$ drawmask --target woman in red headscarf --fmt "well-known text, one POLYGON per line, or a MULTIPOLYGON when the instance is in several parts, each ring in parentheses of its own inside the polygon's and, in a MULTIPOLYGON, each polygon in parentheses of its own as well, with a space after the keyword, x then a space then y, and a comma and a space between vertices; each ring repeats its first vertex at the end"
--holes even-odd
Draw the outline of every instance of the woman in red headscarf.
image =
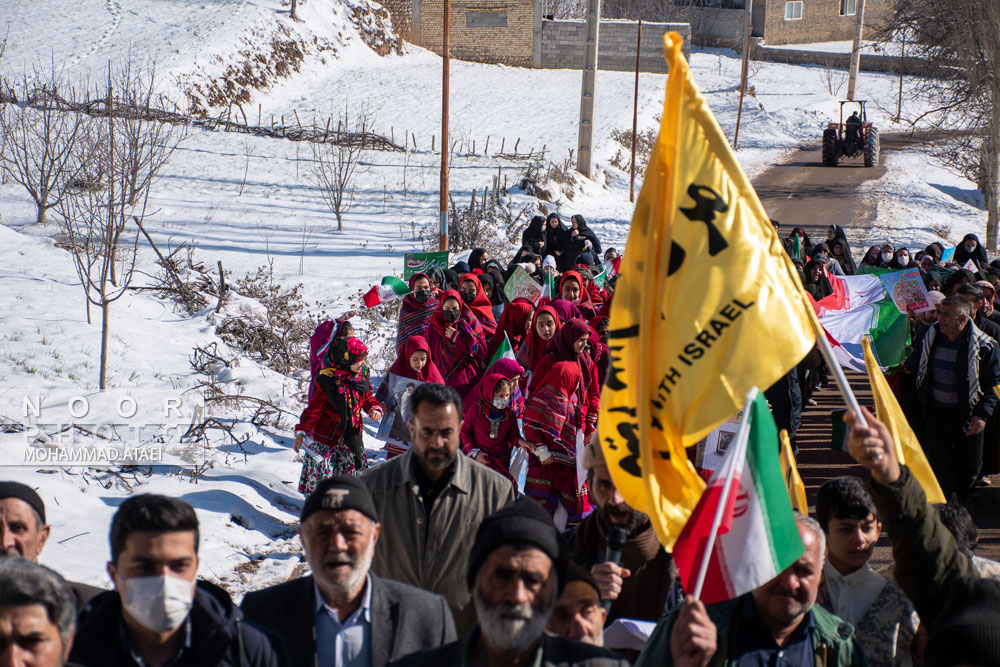
POLYGON ((537 387, 528 400, 524 421, 524 446, 532 452, 526 477, 525 493, 539 502, 553 516, 561 504, 567 514, 566 528, 576 525, 591 509, 587 495, 586 484, 577 479, 576 448, 579 432, 584 424, 579 401, 580 389, 583 379, 580 364, 573 361, 560 361, 551 366, 537 382, 537 387))
POLYGON ((547 353, 538 364, 528 385, 528 393, 529 399, 551 367, 558 362, 574 361, 580 365, 582 377, 580 389, 580 403, 585 425, 585 436, 589 437, 596 429, 600 397, 600 386, 596 366, 590 354, 590 337, 593 331, 585 321, 575 318, 566 322, 557 334, 548 344, 547 353))
POLYGON ((466 409, 460 435, 462 448, 465 454, 505 476, 516 486, 516 482, 509 472, 509 465, 513 448, 519 444, 520 436, 516 416, 509 402, 513 386, 510 380, 498 373, 490 373, 479 384, 479 395, 470 395, 475 401, 466 409))
POLYGON ((493 311, 492 303, 486 294, 478 277, 472 273, 466 273, 461 277, 459 285, 460 298, 476 315, 485 333, 488 342, 496 332, 497 326, 493 311))
POLYGON ((499 321, 496 332, 493 337, 486 355, 486 359, 491 360, 504 341, 505 337, 509 339, 513 350, 517 350, 525 338, 530 324, 533 311, 533 305, 525 299, 519 298, 506 305, 499 321))
POLYGON ((459 293, 454 290, 448 290, 443 294, 438 308, 432 317, 427 330, 427 338, 431 352, 431 358, 442 375, 445 384, 456 389, 460 395, 464 399, 475 382, 483 366, 486 349, 486 341, 483 328, 473 311, 464 303, 459 293))
POLYGON ((402 349, 404 344, 411 336, 424 335, 430 319, 437 307, 439 302, 440 291, 431 287, 429 276, 424 273, 416 273, 409 280, 410 293, 403 298, 399 314, 396 341, 396 350, 398 355, 402 349))
POLYGON ((588 322, 593 332, 590 338, 590 350, 591 356, 597 367, 599 387, 603 387, 606 379, 608 370, 610 366, 610 354, 607 346, 609 331, 609 317, 599 315, 588 322))
MULTIPOLYGON (((561 326, 561 320, 553 306, 546 305, 539 308, 533 316, 531 326, 522 344, 516 353, 515 357, 519 364, 527 371, 531 372, 546 354, 548 342, 556 335, 561 326)), ((522 387, 526 386, 522 382, 522 387)))
POLYGON ((364 411, 374 420, 382 419, 383 408, 373 396, 366 360, 367 348, 358 338, 335 338, 327 350, 322 369, 317 376, 314 392, 297 425, 293 448, 297 453, 303 446, 307 449, 298 490, 305 495, 311 493, 319 481, 338 474, 356 475, 368 467, 361 435, 364 411))
POLYGON ((577 307, 582 318, 587 319, 594 317, 596 314, 596 307, 591 302, 590 296, 586 289, 583 277, 577 271, 568 271, 561 276, 559 287, 560 297, 577 307))
MULTIPOLYGON (((375 395, 376 399, 390 411, 397 410, 396 397, 391 395, 390 390, 398 386, 396 378, 416 381, 422 383, 444 384, 444 379, 431 358, 430 346, 424 337, 419 335, 409 338, 404 344, 403 349, 391 367, 388 374, 379 387, 375 395)), ((409 450, 409 432, 406 424, 397 424, 394 420, 390 432, 384 436, 380 433, 380 438, 387 437, 384 448, 388 460, 409 450)), ((396 417, 397 422, 403 411, 398 411, 396 417)))

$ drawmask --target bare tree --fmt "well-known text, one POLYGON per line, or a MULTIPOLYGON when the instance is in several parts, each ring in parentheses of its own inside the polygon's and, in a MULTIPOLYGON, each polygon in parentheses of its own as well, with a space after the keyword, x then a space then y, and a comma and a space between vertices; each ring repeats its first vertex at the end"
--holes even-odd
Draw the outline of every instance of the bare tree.
POLYGON ((351 208, 354 198, 354 180, 357 174, 368 170, 361 163, 365 148, 365 138, 372 128, 374 120, 367 105, 363 105, 353 116, 349 106, 345 105, 344 110, 338 119, 336 132, 330 143, 311 143, 313 158, 312 177, 319 189, 324 203, 336 217, 339 231, 343 231, 343 216, 351 208))
POLYGON ((47 73, 37 71, 30 80, 26 73, 14 86, 7 86, 3 96, 11 102, 0 107, 0 133, 3 137, 3 151, 0 155, 0 167, 8 178, 25 188, 36 207, 36 222, 46 223, 48 211, 59 204, 69 186, 87 165, 89 156, 83 148, 88 144, 82 141, 89 120, 84 114, 64 111, 56 101, 62 96, 74 97, 74 91, 63 86, 58 73, 53 69, 47 73))
POLYGON ((1000 79, 996 74, 1000 61, 1000 5, 992 0, 951 0, 943 3, 932 0, 898 0, 881 31, 880 42, 906 33, 909 53, 943 65, 938 77, 913 79, 909 95, 931 108, 910 119, 912 123, 928 121, 942 129, 957 130, 936 152, 948 165, 977 184, 984 196, 988 215, 985 244, 992 250, 997 250, 1000 197, 1000 79))
MULTIPOLYGON (((85 188, 73 188, 59 203, 57 208, 62 226, 67 236, 76 271, 87 300, 88 320, 90 304, 100 307, 102 315, 102 328, 99 387, 102 392, 107 388, 107 369, 110 305, 127 291, 135 269, 138 228, 145 216, 149 193, 148 186, 144 188, 139 204, 130 204, 132 173, 127 148, 130 139, 120 131, 125 122, 117 116, 111 84, 112 77, 109 70, 106 104, 107 115, 91 135, 94 140, 93 158, 101 164, 100 181, 85 188)), ((138 178, 145 179, 148 174, 142 173, 138 178)))

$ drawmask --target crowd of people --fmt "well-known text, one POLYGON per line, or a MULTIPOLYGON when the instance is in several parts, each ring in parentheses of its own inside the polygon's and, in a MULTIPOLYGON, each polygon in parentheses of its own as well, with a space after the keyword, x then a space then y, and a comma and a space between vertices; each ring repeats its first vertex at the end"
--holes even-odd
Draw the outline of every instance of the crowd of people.
MULTIPOLYGON (((936 311, 910 317, 914 345, 896 388, 942 485, 958 501, 932 506, 906 466, 899 463, 890 431, 867 411, 847 415, 850 455, 868 470, 868 478, 836 477, 822 484, 813 517, 795 514, 805 553, 775 579, 735 599, 706 607, 684 590, 670 554, 662 547, 647 515, 628 505, 615 485, 596 435, 600 393, 608 368, 608 317, 616 279, 593 280, 618 264, 579 215, 566 227, 555 214, 531 220, 521 247, 506 266, 480 248, 450 270, 415 274, 400 309, 391 374, 405 386, 405 425, 371 468, 362 439, 365 417, 383 419, 393 399, 385 381, 375 388, 366 365, 367 347, 354 333, 349 313, 318 328, 310 344, 313 378, 292 446, 303 458, 299 531, 308 574, 246 594, 238 606, 225 590, 199 578, 199 519, 182 499, 138 494, 120 503, 110 523, 109 591, 67 581, 38 561, 51 531, 41 496, 23 483, 0 481, 0 567, 0 664, 177 666, 188 665, 500 666, 751 665, 835 666, 888 665, 1000 665, 1000 564, 975 556, 976 528, 967 509, 981 471, 983 432, 991 433, 1000 368, 997 343, 976 320, 990 321, 996 281, 982 249, 963 243, 980 276, 949 267, 930 247, 912 257, 904 249, 876 247, 855 266, 843 229, 831 228, 827 242, 812 245, 803 230, 796 228, 784 243, 813 299, 822 299, 831 274, 847 276, 864 266, 919 267, 925 279, 941 281, 936 311), (520 268, 539 283, 558 287, 537 301, 505 298, 504 284, 520 268), (604 630, 629 620, 656 624, 647 640, 604 630), (894 546, 889 569, 870 565, 883 528, 894 546)), ((786 428, 800 418, 805 387, 824 380, 821 363, 794 370, 765 393, 778 424, 786 428)))

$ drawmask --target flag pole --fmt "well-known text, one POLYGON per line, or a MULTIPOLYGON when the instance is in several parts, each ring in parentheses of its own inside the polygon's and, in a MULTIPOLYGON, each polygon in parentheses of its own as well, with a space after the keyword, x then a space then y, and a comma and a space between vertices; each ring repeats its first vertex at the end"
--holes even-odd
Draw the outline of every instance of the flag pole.
POLYGON ((742 416, 734 442, 731 446, 739 448, 733 453, 724 483, 720 501, 717 506, 713 521, 699 569, 693 594, 696 601, 700 597, 718 532, 737 468, 742 469, 741 462, 745 455, 738 456, 740 448, 745 451, 749 433, 749 422, 751 408, 759 392, 758 387, 752 387, 746 397, 742 416))
MULTIPOLYGON (((818 319, 813 317, 813 324, 816 331, 816 339, 821 353, 832 373, 839 390, 849 410, 853 411, 858 420, 862 418, 860 406, 849 384, 841 366, 834 356, 832 348, 829 343, 826 333, 818 319)), ((881 460, 881 455, 876 455, 875 461, 881 460)))

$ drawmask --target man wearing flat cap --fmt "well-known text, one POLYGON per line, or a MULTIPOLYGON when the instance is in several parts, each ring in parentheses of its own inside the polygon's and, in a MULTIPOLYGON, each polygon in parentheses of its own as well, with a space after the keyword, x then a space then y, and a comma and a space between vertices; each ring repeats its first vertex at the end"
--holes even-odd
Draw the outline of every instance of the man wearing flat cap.
MULTIPOLYGON (((51 526, 46 523, 45 503, 35 490, 23 483, 11 481, 0 481, 0 557, 19 556, 33 563, 38 563, 40 554, 50 534, 51 526)), ((82 609, 94 596, 104 591, 100 588, 77 582, 66 582, 73 595, 78 609, 82 609)))
POLYGON ((369 571, 381 529, 373 498, 363 483, 351 476, 336 476, 320 482, 305 502, 301 515, 300 534, 311 575, 245 595, 241 608, 248 620, 280 635, 288 651, 291 664, 297 667, 311 665, 346 667, 383 667, 394 659, 424 648, 437 646, 454 640, 457 635, 452 615, 445 598, 407 585, 373 576, 369 571))
POLYGON ((545 627, 568 578, 568 558, 563 544, 549 516, 536 501, 526 497, 504 507, 486 518, 479 527, 470 555, 467 577, 478 619, 472 631, 455 642, 433 649, 428 649, 394 662, 392 667, 555 667, 626 667, 628 662, 607 650, 577 641, 545 633, 545 627))

